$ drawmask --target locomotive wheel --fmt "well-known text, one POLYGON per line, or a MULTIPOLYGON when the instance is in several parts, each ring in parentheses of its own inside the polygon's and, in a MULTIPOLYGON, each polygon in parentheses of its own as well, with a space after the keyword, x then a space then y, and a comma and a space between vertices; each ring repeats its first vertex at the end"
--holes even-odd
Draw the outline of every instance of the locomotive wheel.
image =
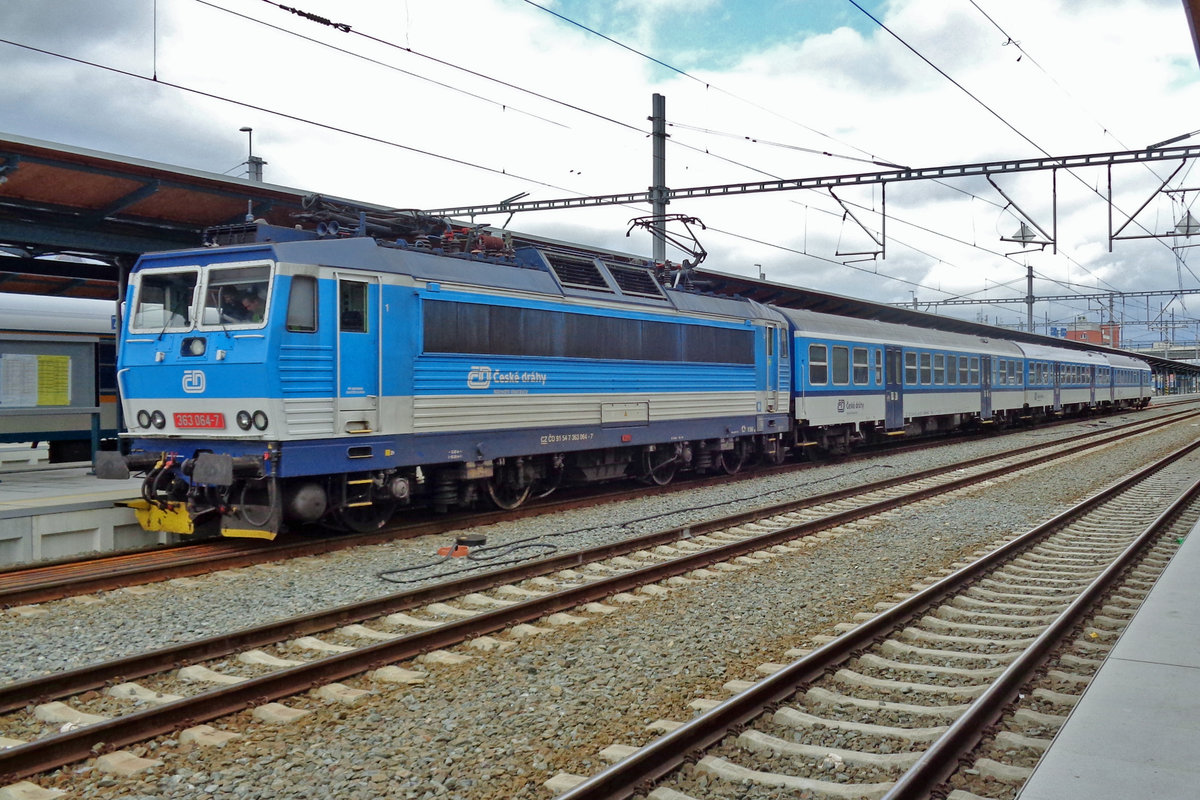
POLYGON ((335 524, 343 529, 356 533, 367 533, 378 530, 384 526, 392 516, 396 508, 397 503, 393 498, 374 502, 368 506, 349 507, 334 509, 332 516, 335 524))
POLYGON ((499 508, 505 510, 513 510, 521 506, 529 498, 532 488, 532 483, 521 486, 502 480, 498 480, 498 475, 487 482, 488 494, 494 504, 499 508))
POLYGON ((763 457, 767 464, 771 466, 779 466, 783 464, 787 456, 787 451, 782 441, 776 441, 774 451, 766 450, 763 451, 763 457))
POLYGON ((663 450, 646 451, 643 456, 645 472, 643 478, 646 482, 661 486, 668 485, 673 479, 678 469, 678 458, 676 452, 663 450))
POLYGON ((736 446, 731 450, 721 451, 720 455, 717 462, 726 475, 734 475, 740 471, 745 461, 745 452, 743 448, 736 446))

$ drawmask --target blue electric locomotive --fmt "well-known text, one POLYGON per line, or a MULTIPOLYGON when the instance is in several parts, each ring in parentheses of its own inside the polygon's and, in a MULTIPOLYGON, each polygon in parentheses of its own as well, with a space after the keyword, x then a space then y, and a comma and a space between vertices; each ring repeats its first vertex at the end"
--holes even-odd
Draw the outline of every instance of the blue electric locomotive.
POLYGON ((749 459, 780 463, 792 447, 844 452, 863 440, 1017 422, 1062 413, 1146 405, 1150 395, 1150 368, 1137 358, 787 309, 673 288, 637 259, 558 246, 512 248, 503 240, 416 217, 406 239, 369 237, 365 218, 354 236, 253 224, 222 232, 216 247, 145 255, 131 273, 119 343, 118 381, 132 445, 128 456, 102 452, 96 463, 101 478, 144 472, 143 499, 133 504, 147 530, 270 538, 291 525, 319 522, 354 530, 377 529, 402 504, 444 509, 488 500, 506 509, 565 484, 633 477, 664 485, 680 470, 736 472, 749 459))
POLYGON ((118 378, 133 444, 129 456, 105 455, 96 464, 102 478, 146 471, 143 499, 134 506, 147 529, 270 538, 289 525, 319 521, 361 531, 382 525, 398 505, 416 503, 442 509, 487 497, 503 508, 564 484, 631 476, 665 484, 679 468, 734 471, 750 456, 781 460, 789 425, 790 371, 786 320, 776 311, 751 301, 667 289, 644 265, 559 249, 528 248, 493 256, 485 245, 447 253, 436 236, 388 243, 364 236, 324 238, 298 231, 257 226, 255 242, 142 256, 131 274, 120 340, 118 378))

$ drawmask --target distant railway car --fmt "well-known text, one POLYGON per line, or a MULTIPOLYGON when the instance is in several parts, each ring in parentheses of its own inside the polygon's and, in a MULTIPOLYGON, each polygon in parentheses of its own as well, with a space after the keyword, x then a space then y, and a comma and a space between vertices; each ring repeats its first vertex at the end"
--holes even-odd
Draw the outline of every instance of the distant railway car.
POLYGON ((647 268, 569 252, 528 248, 506 257, 440 253, 357 237, 255 244, 145 255, 130 274, 127 323, 120 336, 120 385, 133 442, 124 465, 111 458, 97 466, 102 475, 120 474, 126 464, 149 473, 141 514, 146 527, 187 533, 209 527, 229 536, 271 537, 288 524, 322 521, 353 529, 378 528, 399 504, 415 502, 438 508, 470 504, 482 495, 507 508, 559 484, 631 476, 665 484, 679 468, 736 470, 752 454, 781 458, 790 394, 785 318, 754 302, 665 289, 647 268))
POLYGON ((0 293, 0 442, 48 442, 51 462, 91 460, 93 444, 98 440, 116 438, 118 430, 115 382, 115 356, 116 304, 112 301, 22 294, 0 293))
POLYGON ((1011 341, 792 309, 781 309, 793 328, 793 445, 843 453, 858 443, 896 435, 917 435, 978 425, 1011 424, 1024 420, 1098 408, 1143 406, 1150 398, 1149 366, 1133 357, 1011 341))
POLYGON ((1110 353, 1106 355, 1108 362, 1108 375, 1099 397, 1101 403, 1117 408, 1127 408, 1144 407, 1149 401, 1154 387, 1152 371, 1146 362, 1131 356, 1110 353))
POLYGON ((1009 385, 1008 374, 1016 375, 1022 352, 1011 342, 877 321, 829 315, 803 310, 783 309, 793 329, 795 355, 793 385, 797 444, 818 446, 831 452, 845 452, 857 442, 898 434, 920 435, 993 420, 993 415, 1005 415, 1022 406, 1016 383, 1009 385))

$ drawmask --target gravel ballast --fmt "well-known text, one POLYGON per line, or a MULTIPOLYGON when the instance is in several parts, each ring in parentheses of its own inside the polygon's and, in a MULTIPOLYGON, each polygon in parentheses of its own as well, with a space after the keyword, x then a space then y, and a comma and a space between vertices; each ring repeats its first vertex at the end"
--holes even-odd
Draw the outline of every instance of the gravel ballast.
MULTIPOLYGON (((984 545, 1034 526, 1071 503, 1194 437, 1194 428, 1178 426, 1103 450, 1106 457, 1073 458, 975 491, 925 503, 768 564, 706 580, 574 627, 549 630, 506 651, 487 653, 459 648, 474 657, 461 667, 430 665, 424 685, 390 688, 361 677, 345 683, 378 693, 354 707, 330 705, 306 695, 285 702, 315 712, 295 726, 269 727, 245 713, 213 724, 246 735, 221 749, 198 748, 169 737, 131 750, 166 763, 132 779, 100 776, 86 764, 38 780, 84 797, 244 797, 549 798, 542 783, 560 770, 589 775, 606 766, 596 753, 612 743, 641 745, 658 735, 643 728, 658 719, 688 719, 695 698, 724 698, 721 684, 733 679, 754 680, 759 663, 788 661, 783 652, 808 640, 984 545)), ((68 601, 46 604, 38 617, 5 616, 2 676, 11 681, 406 589, 378 580, 378 571, 435 562, 428 543, 399 542, 155 587, 149 594, 106 593, 99 603, 68 601)), ((604 523, 607 527, 551 540, 562 549, 578 549, 622 536, 618 523, 663 515, 632 527, 652 531, 742 507, 747 508, 1010 448, 1031 440, 1073 437, 1079 426, 985 439, 909 455, 893 455, 793 474, 493 526, 486 531, 491 545, 604 523)), ((1078 425, 1109 427, 1123 418, 1113 417, 1078 425)))

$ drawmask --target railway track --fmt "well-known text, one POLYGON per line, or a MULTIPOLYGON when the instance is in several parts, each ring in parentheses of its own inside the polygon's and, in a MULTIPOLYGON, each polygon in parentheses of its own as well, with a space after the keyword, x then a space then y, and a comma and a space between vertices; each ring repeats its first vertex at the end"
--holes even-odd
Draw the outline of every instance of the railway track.
MULTIPOLYGON (((420 680, 410 672, 379 669, 469 640, 481 647, 504 646, 489 635, 581 608, 586 613, 609 613, 636 591, 653 592, 657 583, 687 582, 703 576, 705 570, 737 570, 806 545, 793 541, 848 521, 986 481, 1001 479, 1017 471, 1115 443, 1121 436, 1102 436, 1093 441, 1055 445, 1053 453, 1013 456, 1003 463, 978 464, 939 475, 910 476, 907 488, 896 478, 867 496, 844 492, 827 497, 823 508, 769 510, 751 517, 746 515, 520 565, 338 609, 0 688, 0 735, 15 739, 27 734, 41 737, 0 752, 0 774, 11 781, 154 736, 283 698, 370 671, 381 680, 420 680), (131 700, 136 704, 132 713, 120 713, 131 700)), ((1152 423, 1134 429, 1139 432, 1157 427, 1152 423)))
MULTIPOLYGON (((545 501, 515 510, 440 516, 364 534, 318 535, 308 534, 277 543, 245 540, 211 540, 159 549, 29 566, 0 572, 0 609, 35 604, 86 594, 265 563, 312 556, 396 540, 432 536, 462 529, 465 525, 478 526, 625 500, 631 496, 693 490, 720 481, 727 481, 732 476, 713 476, 665 486, 642 486, 545 501)), ((1151 421, 1138 420, 1085 434, 1079 442, 1149 425, 1165 424, 1197 412, 1186 410, 1170 412, 1151 421)), ((746 479, 806 468, 812 464, 793 464, 741 475, 746 479)), ((1030 452, 1049 445, 1041 443, 1010 450, 1012 456, 1030 452)), ((967 466, 1005 456, 1001 454, 973 460, 967 466)), ((921 449, 933 445, 923 442, 908 449, 921 449)), ((943 467, 944 472, 958 467, 943 467)), ((874 485, 863 486, 869 492, 874 485)))
POLYGON ((767 665, 768 678, 728 688, 738 693, 728 700, 697 700, 700 715, 641 748, 617 744, 605 754, 619 763, 593 777, 559 776, 560 800, 645 796, 658 800, 723 797, 735 786, 741 797, 767 797, 780 788, 833 798, 991 798, 1011 800, 1113 642, 1168 561, 1177 539, 1200 518, 1200 483, 1194 481, 1198 443, 1193 443, 859 624, 801 654, 792 663, 767 665))

